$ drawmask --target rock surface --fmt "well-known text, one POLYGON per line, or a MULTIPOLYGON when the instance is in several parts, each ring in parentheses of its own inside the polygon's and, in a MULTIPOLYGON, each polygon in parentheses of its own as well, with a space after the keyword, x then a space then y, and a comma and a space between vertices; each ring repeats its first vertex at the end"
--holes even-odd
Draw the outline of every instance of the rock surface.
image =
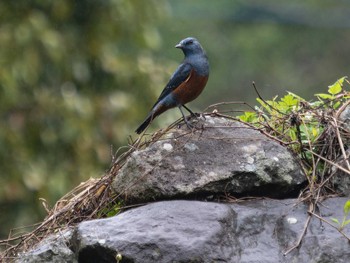
POLYGON ((186 127, 176 130, 165 139, 157 142, 143 150, 135 151, 123 167, 113 183, 115 191, 123 194, 126 200, 142 202, 153 200, 160 200, 196 196, 205 196, 225 194, 277 197, 282 198, 290 197, 298 191, 306 180, 298 161, 285 147, 248 126, 222 118, 206 116, 203 129, 190 133, 186 127))
MULTIPOLYGON (((84 222, 79 224, 75 229, 72 235, 67 235, 56 240, 50 239, 41 243, 36 249, 24 255, 18 262, 116 262, 115 257, 117 253, 123 255, 120 263, 177 262, 244 262, 249 263, 288 262, 311 262, 318 263, 331 262, 344 263, 349 262, 350 254, 350 245, 335 229, 315 218, 311 220, 310 224, 301 246, 283 257, 284 252, 295 243, 303 229, 307 215, 307 207, 302 204, 294 207, 298 200, 274 200, 268 199, 248 201, 238 204, 224 204, 194 201, 167 201, 159 202, 133 209, 111 218, 84 222), (55 243, 56 250, 52 250, 53 245, 49 241, 55 243), (62 251, 72 251, 67 253, 62 251)), ((346 198, 333 198, 325 201, 319 206, 321 215, 329 221, 331 217, 342 219, 342 208, 346 198)), ((350 235, 349 229, 345 228, 345 232, 350 235)))
POLYGON ((75 254, 70 248, 70 243, 72 239, 73 232, 70 228, 60 232, 43 240, 36 249, 33 250, 29 253, 24 254, 19 256, 18 262, 29 263, 45 263, 49 262, 52 263, 63 263, 61 262, 70 263, 75 263, 79 262, 75 258, 75 254))
MULTIPOLYGON (((332 172, 334 173, 331 178, 330 181, 335 192, 341 196, 346 196, 350 197, 350 178, 349 173, 345 172, 337 167, 338 166, 348 170, 348 166, 343 157, 340 157, 334 162, 338 165, 332 167, 332 172)), ((346 151, 346 156, 350 156, 350 151, 348 148, 346 151)), ((347 162, 350 162, 350 158, 348 158, 347 162)))
MULTIPOLYGON (((204 128, 191 133, 187 128, 175 130, 164 139, 155 143, 143 150, 136 151, 130 156, 113 183, 115 191, 122 194, 127 201, 134 202, 157 200, 157 202, 129 210, 112 218, 82 222, 74 228, 43 240, 34 249, 20 257, 17 262, 35 263, 54 262, 93 262, 146 263, 150 262, 195 263, 238 262, 249 263, 304 262, 323 263, 330 262, 345 263, 350 261, 350 247, 348 241, 334 228, 313 216, 300 247, 283 256, 285 252, 299 239, 308 216, 308 207, 294 199, 275 200, 271 199, 257 199, 234 204, 196 201, 188 201, 193 198, 200 200, 223 194, 265 196, 284 198, 297 194, 306 179, 296 158, 286 149, 279 144, 247 126, 221 118, 207 117, 203 124, 204 128), (188 199, 186 200, 158 201, 163 199, 188 199), (115 259, 119 254, 123 257, 119 262, 115 259)), ((346 198, 330 198, 318 206, 317 213, 327 220, 334 218, 343 219, 343 206, 346 198)), ((350 226, 343 231, 350 236, 350 226)))

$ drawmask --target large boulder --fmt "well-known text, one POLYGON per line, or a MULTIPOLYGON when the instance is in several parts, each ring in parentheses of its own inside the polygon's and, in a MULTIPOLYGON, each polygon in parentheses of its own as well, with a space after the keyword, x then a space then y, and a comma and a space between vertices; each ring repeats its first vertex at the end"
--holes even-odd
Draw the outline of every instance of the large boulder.
MULTIPOLYGON (((319 263, 330 262, 345 263, 349 262, 350 254, 349 243, 333 228, 314 217, 311 221, 300 247, 284 256, 284 252, 296 242, 304 227, 307 217, 308 206, 302 204, 296 205, 298 200, 282 200, 263 199, 234 204, 227 204, 193 201, 168 201, 158 202, 130 210, 111 218, 83 222, 76 227, 72 235, 45 240, 35 249, 22 256, 18 262, 76 262, 93 263, 116 262, 116 254, 122 255, 121 263, 132 262, 136 263, 171 262, 233 262, 257 263, 284 262, 310 262, 319 263), (56 245, 57 250, 52 250, 53 241, 56 245)), ((330 221, 331 216, 339 219, 343 218, 342 207, 346 198, 334 198, 324 201, 317 212, 330 221)), ((345 233, 350 234, 349 230, 345 228, 345 233)))
POLYGON ((126 200, 137 202, 175 198, 184 198, 194 196, 198 197, 228 194, 232 194, 236 196, 265 196, 281 198, 296 196, 301 187, 306 180, 298 160, 283 146, 252 128, 237 122, 224 118, 206 116, 206 120, 199 123, 204 127, 193 132, 189 131, 187 127, 172 130, 165 138, 154 143, 145 149, 134 151, 117 176, 113 184, 115 191, 122 194, 126 200))

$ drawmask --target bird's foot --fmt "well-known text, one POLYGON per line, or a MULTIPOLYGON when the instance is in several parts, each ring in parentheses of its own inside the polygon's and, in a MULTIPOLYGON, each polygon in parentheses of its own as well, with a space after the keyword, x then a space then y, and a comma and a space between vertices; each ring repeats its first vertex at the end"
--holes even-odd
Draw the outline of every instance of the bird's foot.
POLYGON ((190 118, 198 118, 202 115, 199 113, 194 113, 192 112, 190 116, 192 117, 190 118))
POLYGON ((189 130, 190 128, 191 130, 195 128, 195 126, 186 119, 184 119, 185 121, 185 123, 189 130))
MULTIPOLYGON (((189 118, 184 118, 184 121, 188 129, 194 131, 192 130, 198 129, 197 125, 197 121, 194 122, 196 123, 194 123, 188 120, 192 117, 192 116, 189 118)), ((197 120, 197 118, 199 117, 195 116, 197 120)))
MULTIPOLYGON (((192 130, 197 129, 197 125, 199 121, 199 119, 203 116, 204 120, 205 118, 204 114, 198 113, 194 113, 186 107, 183 104, 183 107, 189 111, 190 115, 191 116, 185 116, 183 113, 180 106, 179 108, 181 112, 183 117, 183 121, 184 121, 188 129, 192 130), (193 118, 193 122, 192 120, 193 118), (193 123, 194 121, 194 125, 193 123)), ((180 128, 180 125, 179 126, 180 128)))
POLYGON ((201 118, 205 120, 206 118, 204 114, 205 113, 193 113, 190 115, 190 119, 193 119, 191 118, 196 119, 200 119, 201 118))

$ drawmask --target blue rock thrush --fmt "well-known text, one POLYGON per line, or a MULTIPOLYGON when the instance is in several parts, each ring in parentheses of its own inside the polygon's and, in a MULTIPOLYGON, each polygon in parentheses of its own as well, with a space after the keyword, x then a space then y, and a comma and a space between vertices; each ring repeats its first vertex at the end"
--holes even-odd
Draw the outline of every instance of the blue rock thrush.
POLYGON ((209 63, 205 52, 196 38, 190 37, 184 39, 174 47, 181 49, 186 57, 174 73, 167 84, 145 120, 136 130, 137 135, 138 134, 142 133, 155 118, 162 113, 171 108, 178 107, 182 115, 187 126, 190 128, 191 126, 187 120, 182 110, 183 106, 191 115, 195 115, 185 104, 197 98, 203 90, 207 82, 209 75, 209 63))

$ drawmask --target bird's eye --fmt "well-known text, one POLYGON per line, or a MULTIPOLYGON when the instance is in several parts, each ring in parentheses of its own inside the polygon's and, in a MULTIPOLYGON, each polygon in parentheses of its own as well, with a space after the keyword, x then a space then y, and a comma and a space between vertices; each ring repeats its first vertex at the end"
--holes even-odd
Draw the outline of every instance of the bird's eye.
POLYGON ((190 40, 186 43, 189 44, 193 44, 193 40, 190 40))

